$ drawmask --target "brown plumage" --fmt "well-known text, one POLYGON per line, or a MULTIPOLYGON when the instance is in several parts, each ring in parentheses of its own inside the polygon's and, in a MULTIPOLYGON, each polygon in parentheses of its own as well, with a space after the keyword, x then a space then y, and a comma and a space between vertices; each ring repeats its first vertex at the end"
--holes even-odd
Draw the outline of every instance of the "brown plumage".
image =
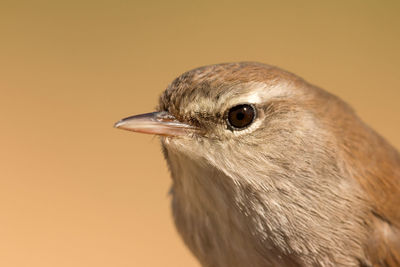
POLYGON ((185 242, 203 266, 400 266, 400 155, 389 143, 361 121, 349 106, 338 98, 292 74, 275 67, 258 63, 243 62, 214 65, 196 69, 183 74, 172 82, 160 99, 158 112, 130 117, 119 122, 116 127, 134 131, 160 135, 164 153, 173 178, 172 195, 172 208, 177 227, 185 242))

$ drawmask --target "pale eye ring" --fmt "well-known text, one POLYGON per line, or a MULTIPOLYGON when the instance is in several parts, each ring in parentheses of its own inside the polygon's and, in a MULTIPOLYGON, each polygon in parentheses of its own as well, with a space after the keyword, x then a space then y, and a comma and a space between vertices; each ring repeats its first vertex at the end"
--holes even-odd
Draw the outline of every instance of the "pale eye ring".
POLYGON ((256 110, 253 105, 249 104, 242 104, 231 107, 228 111, 227 114, 227 123, 230 128, 234 130, 242 130, 246 128, 253 123, 253 122, 256 117, 256 110))

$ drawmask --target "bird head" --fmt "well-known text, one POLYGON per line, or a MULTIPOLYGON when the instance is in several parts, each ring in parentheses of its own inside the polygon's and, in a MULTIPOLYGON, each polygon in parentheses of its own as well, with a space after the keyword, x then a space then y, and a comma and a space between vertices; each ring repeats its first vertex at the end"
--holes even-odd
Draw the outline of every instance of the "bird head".
POLYGON ((244 179, 259 179, 260 173, 272 172, 270 176, 276 172, 317 171, 328 162, 335 161, 336 168, 335 143, 331 133, 326 130, 326 116, 322 113, 334 104, 342 104, 339 100, 306 82, 293 74, 268 65, 244 62, 214 65, 203 67, 184 73, 173 81, 160 97, 158 111, 126 118, 117 123, 116 127, 132 131, 159 135, 166 150, 184 154, 188 158, 204 162, 221 170, 230 177, 237 180, 244 179))

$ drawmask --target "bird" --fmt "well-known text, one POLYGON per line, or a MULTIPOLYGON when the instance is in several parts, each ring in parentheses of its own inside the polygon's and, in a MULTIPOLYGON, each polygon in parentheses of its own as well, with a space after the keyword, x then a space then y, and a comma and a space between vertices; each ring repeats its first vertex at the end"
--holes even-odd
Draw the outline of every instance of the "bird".
POLYGON ((381 136, 363 122, 350 106, 338 97, 281 68, 256 62, 235 62, 204 66, 185 72, 174 80, 161 95, 155 112, 128 117, 116 123, 114 127, 135 132, 158 135, 172 179, 171 200, 173 219, 183 241, 201 264, 206 267, 315 266, 400 266, 400 156, 398 151, 381 136))

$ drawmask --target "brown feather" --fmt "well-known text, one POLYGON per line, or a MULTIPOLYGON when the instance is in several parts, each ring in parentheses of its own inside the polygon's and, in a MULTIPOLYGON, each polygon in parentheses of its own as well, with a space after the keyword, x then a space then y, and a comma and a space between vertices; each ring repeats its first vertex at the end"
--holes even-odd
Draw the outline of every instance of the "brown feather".
POLYGON ((175 222, 185 242, 204 266, 384 266, 391 267, 400 266, 400 155, 387 141, 362 122, 351 108, 337 97, 304 81, 295 75, 278 68, 258 63, 245 62, 214 65, 199 68, 183 74, 171 83, 160 99, 159 110, 170 114, 182 122, 202 130, 181 138, 162 137, 164 152, 174 181, 172 193, 175 222), (233 131, 226 128, 225 109, 246 100, 257 108, 258 118, 249 129, 242 131, 233 131))

